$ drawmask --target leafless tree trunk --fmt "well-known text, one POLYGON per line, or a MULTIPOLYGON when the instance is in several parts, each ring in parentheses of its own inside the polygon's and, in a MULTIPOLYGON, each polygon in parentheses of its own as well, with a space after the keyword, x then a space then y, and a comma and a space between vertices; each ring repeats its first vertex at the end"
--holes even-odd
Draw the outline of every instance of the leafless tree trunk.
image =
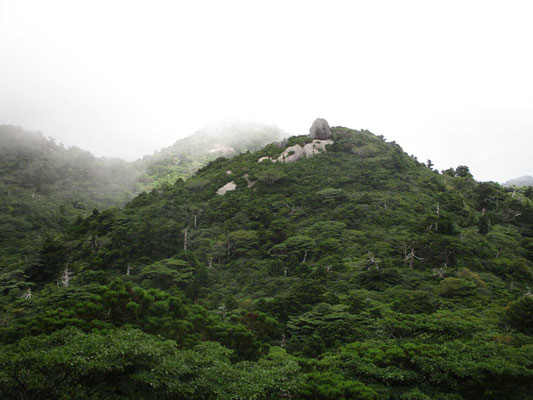
POLYGON ((69 286, 69 283, 72 278, 73 273, 68 269, 68 264, 64 269, 62 274, 60 278, 60 282, 64 288, 69 286))
POLYGON ((189 227, 185 228, 183 232, 184 232, 184 250, 187 251, 188 239, 188 228, 189 227))
POLYGON ((406 262, 409 262, 409 265, 410 269, 413 269, 414 265, 414 260, 416 259, 421 260, 421 258, 416 256, 415 253, 414 248, 411 248, 411 250, 409 254, 405 257, 406 262))

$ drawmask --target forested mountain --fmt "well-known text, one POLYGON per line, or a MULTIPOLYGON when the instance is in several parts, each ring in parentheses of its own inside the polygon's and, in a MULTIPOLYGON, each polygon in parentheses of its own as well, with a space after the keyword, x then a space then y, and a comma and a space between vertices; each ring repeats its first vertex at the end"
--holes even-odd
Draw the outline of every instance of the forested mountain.
POLYGON ((174 145, 164 149, 154 155, 135 162, 128 162, 115 158, 96 158, 91 153, 75 147, 67 148, 38 132, 30 132, 14 126, 0 125, 0 227, 0 268, 38 261, 36 254, 44 241, 63 231, 77 216, 87 216, 94 208, 101 209, 113 206, 122 206, 140 192, 169 183, 174 183, 176 179, 189 177, 200 167, 222 155, 229 157, 245 151, 257 149, 279 138, 282 131, 266 125, 240 124, 210 126, 178 141, 174 145))
POLYGON ((0 125, 0 269, 15 265, 19 266, 31 262, 36 250, 40 248, 44 239, 60 232, 78 215, 86 215, 96 208, 104 208, 114 205, 123 205, 139 192, 140 186, 136 183, 139 173, 127 162, 117 159, 96 158, 88 152, 75 147, 66 148, 38 132, 25 131, 19 127, 0 125))
POLYGON ((476 182, 465 165, 439 173, 403 152, 399 145, 367 132, 336 127, 330 140, 320 142, 303 135, 250 152, 212 161, 190 178, 140 194, 124 207, 102 208, 76 220, 69 228, 41 246, 38 263, 4 267, 0 282, 2 312, 0 319, 0 398, 306 399, 533 399, 533 208, 530 193, 515 192, 492 182, 476 182))
POLYGON ((186 179, 193 175, 197 170, 209 162, 219 157, 230 157, 248 151, 255 151, 270 143, 289 135, 274 126, 248 123, 227 123, 209 125, 191 135, 177 141, 171 146, 164 148, 152 155, 147 156, 135 163, 146 173, 148 179, 144 180, 146 188, 158 187, 162 184, 169 183, 173 184, 178 178, 186 179))

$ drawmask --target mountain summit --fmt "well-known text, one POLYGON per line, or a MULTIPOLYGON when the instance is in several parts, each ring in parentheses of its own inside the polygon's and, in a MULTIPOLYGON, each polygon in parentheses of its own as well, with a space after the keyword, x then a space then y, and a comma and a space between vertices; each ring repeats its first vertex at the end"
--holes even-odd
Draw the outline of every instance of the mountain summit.
POLYGON ((512 179, 504 183, 504 186, 509 187, 515 186, 518 187, 533 186, 533 177, 527 175, 518 178, 512 179))
POLYGON ((0 332, 0 390, 9 398, 69 398, 75 392, 79 397, 225 399, 253 398, 262 399, 430 399, 528 399, 533 391, 533 208, 529 192, 509 189, 492 182, 476 182, 465 165, 439 172, 407 155, 399 145, 369 132, 333 126, 329 140, 300 135, 228 158, 217 157, 188 178, 140 194, 122 208, 101 209, 76 220, 64 233, 45 241, 35 261, 2 270, 2 308, 0 332), (322 150, 292 162, 281 162, 279 157, 289 149, 311 147, 317 140, 324 142, 322 150))

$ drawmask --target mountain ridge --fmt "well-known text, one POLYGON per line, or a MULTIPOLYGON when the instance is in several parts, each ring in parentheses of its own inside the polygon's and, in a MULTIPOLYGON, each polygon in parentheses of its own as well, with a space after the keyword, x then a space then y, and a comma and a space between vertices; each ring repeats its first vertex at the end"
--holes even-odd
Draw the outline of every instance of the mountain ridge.
POLYGON ((533 335, 531 324, 533 269, 533 207, 528 193, 505 188, 493 182, 476 182, 465 165, 439 173, 405 153, 399 145, 366 131, 333 126, 331 141, 322 152, 291 162, 270 162, 292 146, 304 147, 314 140, 307 135, 289 137, 285 143, 270 144, 256 151, 210 161, 190 177, 143 192, 122 207, 95 210, 41 249, 39 263, 3 273, 4 314, 0 334, 0 386, 14 398, 22 390, 13 378, 19 369, 27 372, 20 380, 30 393, 57 397, 74 389, 80 393, 114 394, 119 398, 144 397, 206 399, 225 398, 368 399, 437 398, 528 398, 533 388, 533 335), (221 195, 216 191, 232 181, 236 188, 221 195), (36 384, 25 376, 40 378, 36 384), (67 370, 65 378, 56 372, 67 370))
POLYGON ((503 185, 509 187, 513 186, 520 187, 533 186, 533 177, 532 177, 528 175, 525 175, 520 177, 506 181, 503 185))

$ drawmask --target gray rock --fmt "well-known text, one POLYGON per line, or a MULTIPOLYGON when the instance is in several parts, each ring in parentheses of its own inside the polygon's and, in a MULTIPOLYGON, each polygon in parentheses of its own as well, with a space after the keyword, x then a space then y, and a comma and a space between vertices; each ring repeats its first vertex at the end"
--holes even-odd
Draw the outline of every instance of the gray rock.
POLYGON ((326 140, 331 138, 332 136, 331 130, 328 123, 325 119, 321 118, 317 118, 312 125, 310 129, 310 138, 315 139, 326 140))
POLYGON ((285 138, 279 142, 276 143, 276 146, 279 148, 285 148, 288 144, 289 140, 286 138, 285 138))
POLYGON ((258 163, 265 161, 265 160, 269 160, 274 163, 275 162, 278 160, 273 159, 270 157, 262 157, 258 159, 258 163))
POLYGON ((332 144, 334 140, 313 140, 313 142, 311 143, 306 144, 303 149, 304 153, 307 158, 311 157, 316 154, 323 152, 327 151, 326 150, 325 146, 328 144, 332 144))
POLYGON ((294 145, 294 146, 289 147, 279 156, 277 160, 280 162, 288 163, 295 162, 302 158, 304 155, 303 149, 302 147, 298 145, 294 145))
POLYGON ((229 182, 217 190, 216 193, 218 195, 225 195, 226 192, 235 190, 236 189, 236 185, 233 180, 230 182, 229 182))

